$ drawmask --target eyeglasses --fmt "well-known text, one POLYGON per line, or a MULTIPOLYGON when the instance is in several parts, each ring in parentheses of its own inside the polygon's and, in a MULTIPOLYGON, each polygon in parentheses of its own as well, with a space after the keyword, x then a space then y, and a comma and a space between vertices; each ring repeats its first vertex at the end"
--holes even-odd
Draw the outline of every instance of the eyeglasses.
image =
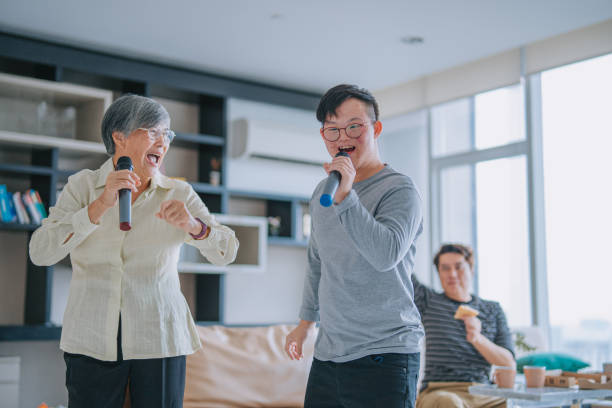
POLYGON ((343 128, 333 127, 322 128, 323 137, 327 140, 331 142, 337 141, 340 137, 340 131, 345 130, 346 135, 350 138, 355 139, 359 138, 362 134, 367 124, 357 123, 352 123, 347 126, 343 128))
POLYGON ((139 128, 136 130, 142 130, 146 131, 150 141, 154 142, 158 140, 163 137, 163 140, 166 145, 170 144, 176 135, 173 130, 167 129, 145 128, 139 128))

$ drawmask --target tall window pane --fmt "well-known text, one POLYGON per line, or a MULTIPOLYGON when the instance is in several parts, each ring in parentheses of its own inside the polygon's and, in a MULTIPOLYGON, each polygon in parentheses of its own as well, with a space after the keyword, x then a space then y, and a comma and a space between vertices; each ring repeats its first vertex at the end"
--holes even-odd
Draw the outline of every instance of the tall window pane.
POLYGON ((472 141, 471 130, 470 100, 467 98, 439 105, 431 109, 432 152, 434 156, 442 156, 471 150, 473 145, 472 141))
POLYGON ((531 305, 528 248, 527 191, 526 178, 526 160, 524 156, 520 156, 483 162, 476 164, 477 250, 479 296, 500 302, 511 326, 531 325, 531 305))
POLYGON ((475 144, 477 149, 484 149, 507 144, 525 139, 524 103, 523 88, 521 84, 515 85, 479 94, 475 96, 475 144))
MULTIPOLYGON (((441 198, 440 202, 441 216, 441 243, 456 242, 463 243, 473 246, 473 240, 473 173, 471 165, 443 168, 440 173, 441 191, 441 198)), ((434 253, 437 249, 438 248, 434 248, 434 253)))
POLYGON ((612 361, 612 270, 608 256, 611 248, 612 214, 612 162, 610 155, 612 148, 612 54, 542 73, 542 97, 544 172, 546 212, 547 265, 550 321, 552 326, 552 345, 555 350, 567 352, 590 362, 593 369, 602 369, 601 362, 612 361))

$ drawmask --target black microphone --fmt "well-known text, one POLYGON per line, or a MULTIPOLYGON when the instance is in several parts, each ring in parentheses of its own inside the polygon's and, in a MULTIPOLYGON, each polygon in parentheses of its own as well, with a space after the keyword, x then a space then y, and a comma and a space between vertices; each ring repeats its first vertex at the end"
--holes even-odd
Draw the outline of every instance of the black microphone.
MULTIPOLYGON (((129 231, 131 228, 131 189, 119 189, 119 216, 120 220, 119 226, 120 230, 125 231, 129 231)), ((130 157, 126 156, 122 156, 117 160, 117 164, 115 170, 128 170, 133 171, 133 166, 130 157)))
MULTIPOLYGON (((341 179, 341 175, 338 171, 334 170, 330 172, 330 173, 324 186, 320 199, 320 203, 323 207, 327 207, 331 206, 333 202, 333 198, 338 187, 341 179)), ((349 157, 348 153, 341 151, 336 154, 335 158, 336 157, 343 156, 349 157)))

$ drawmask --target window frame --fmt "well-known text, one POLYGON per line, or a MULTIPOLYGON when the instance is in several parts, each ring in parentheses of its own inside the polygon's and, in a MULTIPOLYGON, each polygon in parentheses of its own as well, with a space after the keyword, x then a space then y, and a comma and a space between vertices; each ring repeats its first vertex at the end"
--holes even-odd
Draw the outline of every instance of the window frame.
MULTIPOLYGON (((525 139, 504 145, 477 150, 475 146, 475 95, 469 95, 471 150, 445 155, 434 155, 432 124, 432 109, 439 105, 429 107, 427 111, 429 164, 429 196, 431 220, 430 225, 430 247, 433 255, 441 243, 442 226, 441 185, 441 174, 443 169, 463 165, 469 165, 472 173, 471 197, 472 201, 472 243, 476 250, 478 245, 477 228, 476 185, 475 173, 477 163, 492 160, 521 156, 525 156, 526 167, 528 237, 527 238, 531 295, 531 324, 538 326, 548 334, 550 330, 548 308, 548 296, 546 262, 546 238, 545 222, 542 133, 541 86, 540 73, 528 77, 522 76, 520 82, 523 86, 525 135, 525 139)), ((474 284, 476 294, 478 294, 478 250, 475 254, 476 262, 474 284)), ((435 267, 432 267, 431 274, 432 281, 439 285, 438 280, 434 279, 435 267)), ((518 85, 517 82, 506 86, 518 85)))

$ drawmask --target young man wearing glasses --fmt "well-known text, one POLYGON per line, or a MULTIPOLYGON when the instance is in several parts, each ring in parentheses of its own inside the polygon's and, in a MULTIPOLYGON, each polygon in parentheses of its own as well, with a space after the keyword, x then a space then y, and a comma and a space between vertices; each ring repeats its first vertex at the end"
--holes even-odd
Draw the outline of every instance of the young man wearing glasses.
POLYGON ((327 174, 336 169, 342 176, 331 208, 318 204, 325 181, 317 185, 310 203, 313 224, 308 251, 309 270, 306 275, 299 326, 287 336, 285 350, 292 359, 302 358, 302 345, 316 321, 321 322, 306 392, 305 407, 414 407, 419 366, 419 343, 424 334, 419 313, 415 306, 411 277, 415 260, 415 241, 422 231, 422 202, 413 181, 408 177, 397 172, 381 161, 376 142, 382 131, 377 102, 369 92, 352 85, 337 85, 323 96, 317 110, 317 119, 322 123, 321 134, 332 161, 323 165, 327 174), (348 157, 336 156, 339 152, 346 152, 348 157))

